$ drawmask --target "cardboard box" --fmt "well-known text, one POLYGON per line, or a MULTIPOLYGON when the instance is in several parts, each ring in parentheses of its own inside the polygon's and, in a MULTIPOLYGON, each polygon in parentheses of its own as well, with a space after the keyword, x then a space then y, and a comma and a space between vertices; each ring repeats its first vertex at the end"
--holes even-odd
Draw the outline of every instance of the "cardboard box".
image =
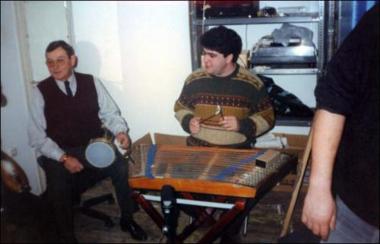
MULTIPOLYGON (((297 155, 298 161, 297 170, 294 172, 292 172, 283 179, 278 186, 276 186, 274 190, 279 191, 284 191, 289 192, 293 191, 293 186, 294 186, 301 169, 301 163, 306 145, 308 137, 307 135, 301 135, 281 133, 272 133, 276 136, 286 138, 287 142, 287 146, 284 148, 279 150, 283 152, 292 154, 297 155)), ((310 168, 310 162, 306 169, 302 186, 301 191, 306 191, 309 182, 310 168)))
POLYGON ((145 175, 145 171, 144 166, 145 166, 146 158, 145 154, 143 154, 143 148, 152 145, 153 143, 151 136, 148 132, 147 134, 132 143, 132 151, 131 155, 134 160, 134 164, 130 164, 129 171, 129 176, 145 175))
POLYGON ((154 136, 155 144, 159 144, 182 145, 186 145, 186 138, 185 136, 171 135, 167 134, 155 133, 154 136))

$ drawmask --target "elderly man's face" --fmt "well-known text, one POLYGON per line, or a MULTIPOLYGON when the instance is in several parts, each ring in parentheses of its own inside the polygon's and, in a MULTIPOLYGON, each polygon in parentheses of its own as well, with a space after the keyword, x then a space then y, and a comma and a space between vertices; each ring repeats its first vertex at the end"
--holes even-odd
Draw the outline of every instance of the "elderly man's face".
POLYGON ((72 73, 73 69, 75 65, 76 59, 75 54, 70 57, 69 57, 65 50, 61 47, 59 47, 50 52, 49 51, 46 55, 46 64, 50 73, 56 81, 57 80, 63 80, 63 81, 68 79, 72 73))

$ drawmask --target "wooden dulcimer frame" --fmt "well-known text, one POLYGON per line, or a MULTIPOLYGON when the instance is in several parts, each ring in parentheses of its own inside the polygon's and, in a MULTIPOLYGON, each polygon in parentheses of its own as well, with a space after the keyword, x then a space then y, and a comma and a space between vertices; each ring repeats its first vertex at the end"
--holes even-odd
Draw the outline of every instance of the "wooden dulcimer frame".
MULTIPOLYGON (((284 177, 291 171, 296 169, 297 157, 287 155, 286 162, 283 163, 272 172, 267 173, 255 186, 251 186, 219 181, 199 179, 160 177, 152 178, 152 174, 145 171, 146 175, 134 176, 130 177, 129 181, 130 185, 134 190, 133 197, 152 219, 161 230, 164 224, 164 219, 160 213, 153 207, 151 201, 159 201, 161 197, 145 194, 147 191, 160 192, 164 185, 171 185, 183 198, 178 198, 176 202, 196 206, 199 216, 183 229, 182 233, 177 235, 174 242, 181 243, 206 221, 213 220, 214 224, 204 235, 199 241, 199 243, 210 243, 216 240, 236 216, 244 210, 248 199, 254 199, 253 203, 255 204, 284 177), (212 215, 205 211, 206 207, 215 209, 220 208, 228 209, 218 220, 214 220, 212 215), (214 202, 202 201, 192 199, 192 193, 210 195, 214 196, 214 202), (227 198, 229 201, 228 205, 226 202, 227 198)), ((263 150, 257 149, 248 150, 236 149, 230 149, 199 147, 191 147, 171 145, 160 145, 155 152, 160 151, 191 151, 195 154, 201 152, 220 153, 218 152, 229 153, 228 152, 241 154, 246 153, 257 154, 263 150)), ((147 161, 154 160, 155 155, 151 151, 145 154, 150 154, 151 158, 147 157, 147 161)))

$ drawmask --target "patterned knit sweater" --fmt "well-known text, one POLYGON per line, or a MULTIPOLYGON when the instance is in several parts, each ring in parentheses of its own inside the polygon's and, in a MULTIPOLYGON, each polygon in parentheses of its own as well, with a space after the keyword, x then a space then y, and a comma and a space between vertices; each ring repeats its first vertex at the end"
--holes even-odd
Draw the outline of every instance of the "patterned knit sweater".
POLYGON ((231 146, 245 144, 254 144, 255 138, 265 133, 273 128, 275 120, 274 111, 270 99, 262 82, 258 77, 242 67, 238 66, 231 75, 224 77, 218 77, 208 74, 202 69, 193 72, 186 80, 182 91, 174 106, 175 115, 184 130, 189 133, 189 120, 195 116, 200 118, 205 121, 201 123, 200 133, 190 135, 193 140, 198 140, 200 145, 231 146), (218 121, 221 116, 236 116, 239 122, 239 131, 228 131, 218 125, 218 121))

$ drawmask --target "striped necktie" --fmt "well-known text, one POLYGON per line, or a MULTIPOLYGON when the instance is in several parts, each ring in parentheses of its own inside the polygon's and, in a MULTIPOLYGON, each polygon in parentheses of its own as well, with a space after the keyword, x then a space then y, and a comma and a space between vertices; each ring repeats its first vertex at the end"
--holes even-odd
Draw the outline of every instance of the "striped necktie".
POLYGON ((66 92, 67 96, 72 97, 73 95, 69 85, 69 83, 70 82, 66 81, 63 83, 65 84, 66 92))

